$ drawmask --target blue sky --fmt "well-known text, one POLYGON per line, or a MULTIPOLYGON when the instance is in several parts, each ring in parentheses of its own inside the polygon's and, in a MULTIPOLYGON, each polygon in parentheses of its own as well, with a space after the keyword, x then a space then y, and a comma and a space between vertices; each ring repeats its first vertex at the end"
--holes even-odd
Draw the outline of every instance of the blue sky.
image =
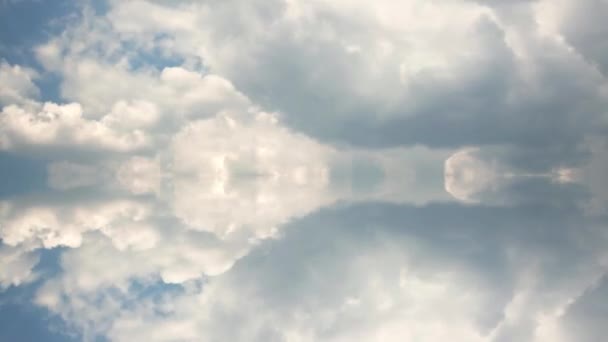
POLYGON ((45 41, 55 34, 60 33, 65 26, 66 19, 75 14, 76 7, 74 3, 69 1, 6 1, 1 4, 2 8, 0 15, 2 23, 0 37, 1 37, 3 58, 14 63, 21 63, 25 62, 34 63, 37 62, 31 58, 31 51, 32 47, 45 41))
POLYGON ((433 342, 595 342, 606 336, 608 186, 604 179, 607 170, 608 94, 606 3, 594 0, 476 1, 364 0, 90 1, 0 1, 0 341, 120 341, 433 342))
MULTIPOLYGON (((54 35, 59 34, 70 20, 74 20, 74 16, 78 15, 76 2, 70 1, 47 1, 27 0, 25 1, 7 1, 0 3, 0 54, 3 60, 13 64, 18 64, 33 67, 39 67, 39 63, 34 56, 32 49, 36 46, 46 41, 54 35)), ((36 81, 38 86, 43 90, 42 95, 45 100, 59 100, 58 81, 56 75, 45 75, 36 81)))
MULTIPOLYGON (((58 318, 51 315, 44 309, 34 305, 31 301, 37 283, 20 287, 12 287, 5 290, 0 294, 0 315, 2 319, 0 322, 0 327, 3 341, 35 341, 68 342, 81 340, 76 336, 67 334, 65 323, 58 318)), ((58 250, 44 251, 40 262, 36 267, 41 273, 54 273, 58 271, 57 266, 58 250)))

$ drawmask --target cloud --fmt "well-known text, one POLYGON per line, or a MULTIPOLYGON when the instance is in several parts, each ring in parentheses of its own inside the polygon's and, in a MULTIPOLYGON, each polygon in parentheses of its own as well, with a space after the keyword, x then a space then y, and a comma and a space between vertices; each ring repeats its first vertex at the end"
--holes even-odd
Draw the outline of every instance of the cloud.
POLYGON ((156 193, 157 195, 160 191, 162 173, 159 160, 142 157, 133 157, 121 164, 118 170, 116 176, 118 183, 124 188, 134 194, 156 193))
POLYGON ((253 235, 271 236, 278 226, 293 217, 303 215, 334 199, 328 192, 328 160, 333 151, 301 135, 293 133, 278 125, 272 115, 260 112, 250 123, 242 123, 229 117, 217 117, 213 119, 193 122, 175 135, 172 145, 174 181, 174 195, 172 204, 176 216, 192 228, 210 231, 219 236, 230 234, 239 229, 258 231, 253 235))
POLYGON ((38 274, 34 271, 34 267, 39 263, 39 257, 38 253, 25 250, 21 248, 16 248, 5 246, 0 246, 0 289, 4 290, 11 286, 20 286, 38 279, 38 274))
POLYGON ((91 186, 97 184, 102 180, 99 174, 99 169, 92 166, 75 164, 63 161, 65 162, 56 162, 49 165, 48 170, 48 184, 51 188, 61 190, 67 190, 75 188, 91 186))
POLYGON ((462 150, 449 157, 445 162, 445 189, 456 198, 465 201, 471 201, 473 196, 482 191, 495 187, 499 177, 495 166, 478 159, 473 156, 475 150, 462 150))
POLYGON ((89 231, 100 230, 122 221, 135 222, 142 220, 149 208, 142 204, 133 201, 123 200, 117 200, 104 203, 97 203, 86 205, 66 205, 57 207, 34 203, 7 201, 2 202, 2 228, 0 232, 3 243, 10 246, 24 245, 33 248, 41 247, 50 248, 62 246, 78 247, 82 244, 83 234, 89 231))
POLYGON ((38 73, 33 69, 22 67, 18 65, 11 65, 4 61, 0 61, 0 106, 3 106, 11 104, 26 105, 31 106, 41 93, 38 88, 33 81, 38 77, 38 73))
POLYGON ((247 11, 234 2, 193 4, 181 2, 174 6, 165 2, 142 2, 114 3, 108 17, 119 36, 136 45, 141 45, 140 37, 162 35, 166 38, 158 47, 188 58, 197 58, 213 71, 229 79, 254 101, 270 109, 280 111, 290 126, 321 139, 374 147, 421 143, 434 146, 460 146, 474 144, 511 144, 545 148, 557 144, 565 148, 576 146, 602 114, 606 99, 600 90, 605 81, 592 66, 552 36, 546 35, 543 23, 535 25, 535 19, 542 16, 534 2, 520 2, 514 5, 489 7, 471 2, 450 1, 437 7, 416 1, 397 5, 390 2, 327 2, 249 3, 247 11), (187 19, 178 27, 152 18, 162 18, 161 12, 168 16, 183 15, 187 19), (143 11, 158 13, 148 19, 125 21, 143 11), (228 27, 222 23, 237 17, 239 24, 228 27), (587 119, 571 122, 572 112, 587 119))
POLYGON ((66 99, 80 103, 88 117, 98 118, 107 114, 106 123, 111 124, 118 124, 138 127, 149 127, 167 120, 171 122, 179 122, 184 119, 200 117, 211 117, 221 110, 230 110, 234 111, 246 109, 250 104, 248 99, 234 88, 230 81, 216 75, 189 70, 182 67, 167 67, 159 71, 146 69, 142 70, 131 70, 128 66, 105 63, 91 58, 67 55, 60 71, 65 77, 61 87, 61 94, 66 99), (93 78, 97 82, 89 82, 93 78))
POLYGON ((581 339, 587 341, 598 341, 603 338, 602 333, 604 329, 604 325, 607 307, 604 303, 606 303, 606 277, 604 276, 591 286, 587 290, 574 300, 567 310, 560 323, 565 327, 566 333, 571 339, 581 339))
POLYGON ((608 55, 608 42, 605 37, 607 32, 605 26, 602 22, 602 18, 608 13, 608 4, 600 0, 587 0, 589 1, 571 2, 567 2, 561 1, 557 3, 544 2, 545 6, 551 8, 554 14, 553 23, 559 30, 567 42, 589 61, 601 70, 605 76, 608 71, 608 64, 606 64, 606 58, 608 55))
MULTIPOLYGON (((481 148, 468 148, 458 151, 445 160, 444 167, 444 182, 445 190, 457 199, 469 203, 521 203, 522 197, 512 193, 519 187, 526 186, 532 188, 545 185, 555 189, 580 187, 582 169, 563 166, 559 166, 549 169, 541 169, 527 164, 524 169, 520 168, 521 164, 517 159, 521 157, 518 152, 508 148, 494 147, 481 148), (548 186, 551 182, 554 186, 548 186)), ((532 198, 530 191, 524 190, 527 201, 532 198)), ((570 194, 567 199, 575 194, 570 194)))
POLYGON ((44 280, 36 295, 35 302, 60 316, 85 334, 113 334, 112 325, 124 323, 115 321, 116 310, 125 305, 139 305, 136 283, 144 287, 178 285, 182 288, 195 290, 200 282, 214 282, 232 269, 233 265, 268 240, 280 241, 284 225, 336 201, 351 202, 381 199, 393 202, 422 204, 450 199, 441 189, 441 179, 431 176, 441 174, 442 161, 449 151, 430 151, 424 148, 398 149, 389 151, 337 150, 281 126, 274 114, 253 111, 232 116, 222 113, 212 118, 192 120, 172 136, 170 144, 152 157, 124 154, 96 160, 55 161, 48 165, 49 185, 55 191, 47 195, 55 199, 53 204, 44 196, 5 201, 0 238, 9 246, 25 246, 29 249, 67 247, 60 255, 60 272, 44 280), (380 177, 372 180, 371 186, 359 188, 360 176, 366 177, 365 169, 376 170, 380 177))
POLYGON ((101 335, 112 341, 381 341, 416 340, 569 342, 597 338, 602 327, 591 303, 604 295, 606 267, 603 176, 607 92, 600 23, 603 5, 593 1, 407 1, 320 0, 222 1, 109 0, 103 12, 86 5, 63 31, 32 50, 42 70, 0 62, 0 150, 31 160, 46 171, 46 189, 14 194, 0 203, 0 288, 38 281, 33 301, 65 321, 90 341, 101 335), (58 270, 41 278, 36 268, 41 250, 59 248, 58 270), (48 79, 57 80, 58 103, 45 102, 48 79), (591 17, 586 14, 593 4, 599 8, 591 17))
POLYGON ((94 162, 57 161, 49 163, 47 167, 47 183, 50 188, 61 191, 68 191, 86 187, 90 191, 97 191, 101 193, 123 193, 139 195, 146 194, 155 194, 159 196, 162 174, 159 156, 150 158, 142 156, 122 157, 116 157, 94 162))
POLYGON ((509 145, 538 150, 539 155, 549 149, 560 150, 547 161, 557 163, 566 158, 578 160, 583 152, 579 148, 586 134, 604 127, 605 81, 594 67, 560 40, 559 12, 551 4, 522 1, 507 5, 457 1, 435 6, 416 1, 396 5, 389 1, 373 2, 250 2, 245 6, 237 2, 211 3, 136 1, 110 3, 109 11, 102 16, 85 15, 82 24, 72 26, 65 35, 39 48, 56 52, 41 54, 41 61, 47 61, 47 55, 58 55, 66 61, 57 70, 66 77, 62 93, 69 100, 81 102, 87 112, 100 114, 125 97, 146 98, 171 112, 209 116, 205 97, 193 82, 188 87, 194 95, 177 91, 177 79, 197 79, 196 73, 165 67, 166 62, 145 59, 142 54, 152 53, 196 69, 210 71, 235 86, 253 102, 268 110, 280 112, 284 123, 320 140, 371 147, 421 144, 453 148, 474 145, 509 145), (163 20, 167 17, 184 19, 177 22, 163 20), (396 20, 394 12, 409 20, 396 20), (143 18, 137 13, 155 13, 143 18), (86 82, 91 78, 98 78, 101 82, 86 82))
POLYGON ((4 107, 0 121, 1 134, 0 138, 1 148, 5 150, 16 151, 32 148, 40 150, 47 148, 59 147, 65 149, 93 149, 122 152, 135 150, 145 147, 148 143, 148 138, 142 130, 135 130, 124 132, 117 131, 109 127, 102 122, 87 119, 83 117, 82 107, 77 103, 62 105, 51 103, 45 103, 39 112, 32 112, 14 105, 4 107))
MULTIPOLYGON (((561 321, 572 302, 595 287, 605 273, 604 236, 597 234, 594 224, 571 210, 547 207, 537 210, 524 207, 510 208, 475 208, 452 205, 433 205, 422 208, 367 203, 351 207, 331 208, 292 223, 281 240, 270 241, 243 258, 228 271, 202 284, 193 283, 162 298, 139 298, 137 288, 122 289, 117 293, 97 290, 95 300, 102 305, 90 310, 92 297, 72 288, 70 299, 50 308, 85 326, 90 316, 106 327, 101 332, 117 342, 143 338, 158 341, 197 339, 247 341, 286 340, 315 341, 348 341, 356 337, 368 340, 401 340, 404 336, 424 341, 437 341, 449 336, 458 341, 507 341, 516 337, 529 341, 577 341, 582 335, 571 337, 562 330, 561 321), (121 303, 137 303, 129 306, 116 305, 117 300, 121 303), (554 237, 551 241, 546 240, 547 233, 554 237), (580 239, 570 239, 575 233, 580 239), (229 329, 236 324, 241 329, 229 329)), ((60 283, 49 281, 39 294, 41 300, 55 286, 79 284, 71 276, 84 277, 95 266, 67 267, 69 263, 89 263, 89 246, 69 253, 64 259, 65 272, 60 283)), ((109 260, 94 253, 95 260, 109 260)), ((106 284, 121 284, 114 279, 106 284)), ((155 263, 153 256, 146 265, 155 263)))

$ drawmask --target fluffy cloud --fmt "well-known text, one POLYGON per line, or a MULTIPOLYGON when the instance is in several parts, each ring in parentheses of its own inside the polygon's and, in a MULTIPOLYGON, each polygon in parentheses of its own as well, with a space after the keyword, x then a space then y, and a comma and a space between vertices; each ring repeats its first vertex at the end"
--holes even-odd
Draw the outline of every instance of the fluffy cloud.
POLYGON ((35 280, 38 276, 33 269, 39 263, 39 255, 35 252, 29 252, 21 248, 17 248, 5 246, 0 246, 0 290, 3 290, 11 286, 19 286, 35 280))
MULTIPOLYGON (((229 271, 202 285, 193 283, 176 292, 167 291, 165 297, 139 298, 136 287, 118 292, 96 291, 97 298, 75 290, 59 305, 48 306, 83 326, 102 321, 102 333, 117 341, 140 339, 159 341, 203 339, 245 341, 289 340, 302 341, 347 341, 357 338, 373 341, 397 341, 406 337, 432 342, 449 337, 457 341, 508 341, 518 338, 527 341, 576 341, 583 337, 577 331, 564 331, 564 319, 578 325, 567 312, 579 310, 570 306, 582 296, 590 296, 606 272, 605 235, 599 235, 593 223, 570 211, 546 207, 540 212, 524 208, 475 208, 443 205, 420 208, 379 204, 364 204, 351 207, 330 209, 292 223, 283 239, 262 245, 259 250, 243 258, 229 271), (547 241, 544 237, 550 232, 559 242, 547 241), (104 304, 93 309, 92 300, 104 304), (577 234, 579 239, 570 239, 571 234, 577 234)), ((64 258, 67 273, 60 280, 65 287, 78 284, 69 277, 83 276, 96 267, 67 267, 68 263, 88 262, 86 248, 64 258)), ((48 296, 56 282, 51 280, 39 293, 40 300, 48 296)))
POLYGON ((333 151, 301 135, 292 133, 278 125, 272 115, 260 112, 251 124, 244 124, 229 117, 218 117, 214 119, 194 122, 187 126, 175 136, 172 144, 174 181, 174 196, 172 203, 176 215, 187 224, 197 229, 211 231, 220 237, 242 229, 256 231, 262 236, 271 236, 278 226, 294 216, 303 215, 334 199, 328 192, 328 158, 333 151))
POLYGON ((32 248, 40 247, 51 248, 62 246, 78 247, 82 244, 83 234, 89 231, 100 230, 122 221, 133 222, 141 221, 150 209, 146 206, 136 202, 125 200, 118 200, 82 206, 72 205, 55 207, 37 203, 7 201, 2 203, 2 228, 0 232, 3 243, 10 246, 26 245, 32 248))
POLYGON ((603 182, 607 87, 600 20, 605 7, 601 1, 404 1, 322 0, 220 1, 110 0, 102 12, 84 5, 78 19, 67 23, 64 31, 33 50, 44 71, 1 62, 0 67, 0 150, 34 158, 46 165, 48 189, 32 195, 7 199, 0 205, 0 288, 34 281, 39 250, 61 247, 58 271, 43 278, 33 300, 78 329, 86 340, 102 335, 113 341, 378 341, 417 340, 569 342, 596 338, 601 328, 590 304, 605 293, 606 254, 602 212, 605 200, 603 182), (41 103, 36 79, 55 74, 61 103, 41 103), (595 18, 585 14, 596 4, 595 18))
POLYGON ((157 45, 187 58, 198 58, 213 71, 226 77, 258 103, 281 111, 289 125, 319 138, 370 146, 422 143, 437 146, 450 146, 468 144, 512 144, 545 148, 557 144, 566 149, 574 147, 601 117, 605 106, 604 79, 593 67, 560 40, 560 28, 547 24, 546 12, 533 2, 520 2, 507 6, 484 6, 473 2, 455 1, 434 5, 421 1, 411 1, 398 5, 389 1, 369 2, 251 2, 244 7, 238 2, 208 3, 115 2, 107 16, 120 37, 139 46, 141 37, 162 35, 165 39, 157 45), (176 26, 157 18, 179 15, 189 18, 176 26), (142 12, 157 13, 144 20, 134 14, 142 12), (239 24, 228 27, 222 23, 235 21, 239 24), (572 123, 573 116, 586 118, 572 123))
POLYGON ((119 166, 116 174, 116 178, 119 184, 133 194, 158 193, 160 192, 162 173, 159 159, 151 159, 143 157, 133 157, 128 160, 119 166))
POLYGON ((38 73, 32 69, 22 67, 18 65, 11 65, 4 61, 0 61, 0 106, 3 106, 11 104, 26 105, 31 105, 36 102, 34 101, 39 95, 39 90, 33 81, 38 77, 38 73))
POLYGON ((246 109, 250 104, 248 99, 234 88, 230 81, 216 75, 189 70, 182 67, 166 67, 159 71, 152 69, 133 70, 128 65, 114 64, 79 55, 72 57, 68 55, 58 71, 66 77, 61 87, 62 96, 66 99, 80 103, 83 107, 87 116, 97 118, 107 115, 105 123, 119 125, 123 128, 136 127, 149 127, 167 120, 175 122, 185 118, 208 117, 215 115, 219 111, 234 111, 246 109), (93 78, 97 82, 89 82, 93 78))
POLYGON ((192 232, 186 227, 162 214, 163 207, 158 204, 153 206, 145 201, 119 199, 99 202, 81 203, 66 203, 54 206, 37 203, 17 202, 3 203, 1 238, 8 251, 20 248, 28 249, 66 247, 71 248, 62 254, 62 264, 66 271, 66 278, 63 283, 67 294, 80 291, 93 291, 106 286, 123 286, 127 288, 130 281, 157 278, 167 283, 181 283, 208 275, 216 275, 228 269, 236 259, 246 253, 252 247, 247 241, 240 243, 222 242, 210 234, 192 232), (115 263, 123 265, 120 269, 107 266, 115 263))
POLYGON ((114 320, 115 311, 131 302, 139 308, 137 287, 180 285, 186 289, 208 279, 213 282, 231 269, 236 262, 258 248, 262 241, 282 236, 281 229, 285 224, 336 201, 353 202, 378 199, 399 203, 423 203, 450 198, 441 189, 441 178, 424 179, 430 173, 440 176, 443 159, 450 151, 433 152, 422 148, 378 151, 337 150, 281 126, 274 114, 252 111, 233 116, 223 113, 213 118, 191 121, 175 134, 167 149, 158 149, 155 157, 138 156, 102 159, 97 161, 59 161, 48 164, 49 184, 63 200, 52 206, 42 198, 37 202, 6 201, 0 236, 6 245, 31 248, 69 247, 60 254, 61 272, 45 282, 37 292, 36 303, 58 314, 86 334, 115 334, 112 326, 125 324, 114 320), (128 198, 103 200, 104 196, 123 194, 128 198), (73 202, 66 199, 82 197, 84 187, 86 202, 73 202), (369 186, 359 187, 365 177, 369 179, 369 186), (137 197, 151 193, 153 197, 137 197))
POLYGON ((540 150, 554 148, 563 151, 557 158, 576 158, 581 154, 577 148, 586 134, 606 125, 602 118, 606 102, 605 79, 594 66, 578 54, 562 39, 561 8, 546 2, 519 1, 508 4, 450 1, 435 6, 419 0, 396 5, 392 1, 366 2, 319 1, 314 3, 295 1, 201 3, 152 1, 112 2, 104 16, 84 15, 83 23, 72 27, 62 36, 39 48, 40 60, 51 66, 50 56, 66 59, 55 68, 67 78, 61 88, 64 97, 79 102, 92 113, 104 112, 123 97, 143 98, 161 105, 166 102, 169 111, 209 116, 207 106, 197 102, 209 101, 195 83, 188 83, 193 95, 177 90, 181 81, 194 82, 198 77, 172 68, 157 72, 176 59, 195 69, 205 69, 229 81, 256 103, 280 112, 288 125, 320 139, 374 147, 421 143, 434 146, 456 146, 486 144, 516 145, 540 150), (93 84, 86 81, 92 78, 101 80, 93 84), (150 60, 150 54, 161 57, 150 60))
POLYGON ((146 134, 142 131, 137 129, 125 132, 113 130, 102 122, 87 119, 83 117, 82 107, 76 103, 61 105, 46 102, 39 112, 30 112, 25 109, 13 105, 4 107, 0 121, 0 142, 2 150, 26 150, 30 148, 41 150, 46 148, 81 149, 105 150, 121 152, 135 150, 145 146, 149 143, 146 134))

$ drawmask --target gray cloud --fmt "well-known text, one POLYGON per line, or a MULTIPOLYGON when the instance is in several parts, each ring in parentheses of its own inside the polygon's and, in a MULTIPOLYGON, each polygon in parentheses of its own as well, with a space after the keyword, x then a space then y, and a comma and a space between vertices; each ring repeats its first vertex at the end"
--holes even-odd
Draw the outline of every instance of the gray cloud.
MULTIPOLYGON (((280 243, 270 243, 240 262, 227 277, 231 282, 248 285, 240 289, 250 302, 271 305, 274 315, 289 322, 300 317, 320 318, 327 309, 332 315, 331 330, 324 330, 322 325, 312 327, 312 339, 335 340, 342 334, 366 329, 365 320, 359 322, 340 309, 349 296, 363 295, 361 286, 367 286, 375 280, 387 282, 381 286, 398 286, 400 267, 408 267, 421 278, 434 279, 457 274, 457 281, 470 287, 482 301, 479 316, 473 316, 477 333, 500 337, 520 333, 515 330, 527 329, 525 340, 544 340, 532 337, 536 325, 528 320, 534 314, 568 302, 571 291, 584 291, 603 270, 601 260, 603 254, 592 224, 570 209, 565 211, 549 207, 485 208, 448 205, 413 208, 380 204, 364 204, 359 206, 326 210, 294 224, 280 243), (518 315, 525 317, 509 317, 508 306, 521 292, 531 291, 518 315), (525 275, 527 269, 535 269, 534 274, 525 275), (580 234, 578 239, 573 239, 573 234, 580 234), (290 272, 289 278, 284 277, 285 272, 290 272)), ((230 317, 238 321, 231 323, 247 326, 248 315, 242 316, 236 311, 230 311, 230 317)), ((272 328, 268 322, 259 327, 258 333, 272 328)), ((383 287, 377 291, 391 291, 389 287, 383 287)))
POLYGON ((588 60, 600 69, 606 75, 608 75, 608 41, 606 37, 608 30, 604 24, 603 20, 608 13, 608 5, 605 1, 599 0, 590 0, 586 1, 574 2, 571 4, 567 4, 563 12, 560 22, 562 28, 566 39, 572 46, 588 60))
POLYGON ((569 308, 563 319, 563 323, 567 328, 573 339, 578 339, 584 341, 601 341, 604 337, 604 333, 608 308, 605 304, 608 298, 607 285, 606 276, 599 280, 579 297, 575 301, 569 308))

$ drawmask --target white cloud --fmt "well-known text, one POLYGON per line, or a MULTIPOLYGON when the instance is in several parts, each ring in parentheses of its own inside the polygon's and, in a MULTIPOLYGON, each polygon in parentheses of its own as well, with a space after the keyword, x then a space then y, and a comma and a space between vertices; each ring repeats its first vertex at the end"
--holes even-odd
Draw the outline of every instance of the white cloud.
POLYGON ((581 122, 574 124, 568 118, 570 113, 576 112, 589 117, 588 124, 606 104, 597 91, 605 82, 591 66, 559 40, 544 34, 534 21, 542 14, 534 11, 533 2, 493 7, 469 1, 447 1, 440 4, 414 0, 397 4, 391 1, 250 2, 246 5, 236 2, 210 3, 139 2, 115 3, 107 17, 126 41, 141 45, 139 32, 164 35, 172 42, 165 48, 187 59, 198 59, 214 72, 230 80, 256 102, 281 111, 286 123, 311 135, 355 144, 378 146, 421 143, 444 146, 484 143, 502 143, 547 145, 579 137, 590 128, 581 122), (189 18, 179 29, 165 26, 157 20, 125 21, 131 15, 146 10, 171 16, 180 13, 189 18), (551 130, 539 125, 529 125, 531 117, 558 122, 563 130, 551 130), (576 83, 553 82, 576 78, 576 83), (580 94, 565 101, 568 94, 580 94), (554 109, 555 103, 565 104, 554 109), (473 131, 488 133, 468 134, 473 131), (438 129, 445 133, 435 134, 438 129))
MULTIPOLYGON (((217 113, 212 94, 228 94, 233 84, 255 103, 280 112, 289 126, 322 139, 376 147, 420 143, 435 146, 457 146, 483 144, 532 144, 545 147, 560 143, 574 145, 591 128, 607 101, 597 90, 607 83, 592 66, 560 39, 560 5, 523 1, 509 3, 450 0, 437 5, 418 0, 398 3, 391 1, 268 1, 203 3, 184 1, 110 1, 108 12, 98 17, 87 11, 81 23, 72 26, 60 37, 39 48, 39 58, 51 66, 57 54, 65 60, 59 68, 50 66, 65 77, 61 92, 67 99, 81 103, 88 115, 97 116, 107 113, 116 102, 139 99, 155 103, 161 112, 209 117, 217 113), (529 117, 538 117, 532 123, 551 121, 560 129, 548 129, 547 125, 530 124, 529 117), (212 74, 224 84, 203 85, 212 74), (185 70, 206 70, 202 81, 193 73, 185 70), (569 113, 585 116, 586 120, 570 121, 569 113), (187 80, 189 91, 181 93, 179 83, 187 80), (147 60, 149 54, 172 62, 147 60), (179 68, 164 68, 168 64, 182 64, 179 68), (578 82, 555 82, 556 78, 578 82)), ((231 95, 234 107, 248 106, 243 94, 231 95)))
POLYGON ((122 187, 134 194, 154 193, 159 194, 162 181, 161 167, 159 159, 153 159, 142 157, 133 157, 120 165, 116 173, 116 178, 121 187, 122 187))
MULTIPOLYGON (((423 342, 443 341, 447 338, 456 341, 509 341, 515 338, 536 342, 571 341, 561 328, 562 315, 573 301, 594 286, 605 270, 600 240, 596 246, 554 246, 544 243, 536 246, 519 239, 482 240, 476 235, 455 239, 450 247, 443 245, 439 238, 425 237, 425 230, 436 228, 420 223, 421 232, 383 236, 381 228, 353 235, 349 217, 343 227, 300 227, 284 240, 265 247, 263 251, 247 257, 237 266, 201 285, 186 285, 183 292, 171 293, 159 299, 140 299, 128 309, 119 306, 107 307, 91 316, 86 311, 72 311, 70 318, 79 324, 88 325, 89 316, 107 324, 107 330, 101 331, 114 341, 145 340, 160 341, 202 339, 208 340, 265 341, 270 339, 296 341, 351 341, 357 338, 367 341, 400 341, 407 338, 423 342), (585 258, 568 261, 563 248, 572 251, 584 247, 585 258), (565 274, 555 274, 552 268, 559 263, 565 274), (497 261, 501 267, 493 267, 486 258, 497 261), (285 278, 285 270, 289 270, 290 276, 285 278)), ((65 313, 77 309, 77 302, 91 303, 88 295, 75 293, 60 306, 51 306, 56 312, 65 313)), ((88 257, 76 251, 68 259, 74 262, 86 261, 88 257)), ((115 299, 128 301, 135 293, 126 292, 115 299)), ((462 223, 445 225, 449 231, 459 230, 462 223)), ((74 283, 67 272, 63 279, 65 287, 74 283)), ((396 225, 416 226, 416 222, 397 221, 396 225)), ((380 226, 391 222, 373 218, 374 224, 380 226)), ((586 235, 590 230, 577 225, 578 233, 586 235)), ((102 294, 103 302, 113 300, 110 295, 102 294)), ((316 219, 309 222, 321 225, 328 222, 316 219)), ((515 229, 496 233, 519 234, 515 229)), ((524 218, 522 232, 530 228, 524 218)), ((68 269, 88 270, 84 267, 68 269)), ((152 256, 148 265, 155 263, 152 256)))
POLYGON ((175 122, 194 117, 210 117, 222 110, 246 110, 249 105, 249 100, 234 88, 230 81, 212 74, 203 74, 180 67, 168 67, 159 72, 147 69, 134 71, 123 65, 114 65, 80 57, 67 58, 63 66, 65 79, 62 85, 62 96, 69 100, 82 104, 87 117, 100 117, 109 113, 105 119, 107 124, 121 125, 127 128, 145 128, 158 123, 162 119, 175 122), (97 82, 90 82, 93 78, 97 82))
MULTIPOLYGON (((578 179, 579 143, 595 124, 605 128, 606 80, 601 74, 603 50, 586 41, 596 22, 568 31, 565 12, 549 1, 505 3, 473 1, 324 1, 110 1, 108 11, 99 16, 86 8, 79 21, 34 51, 47 72, 59 74, 61 96, 71 104, 39 103, 35 71, 3 62, 0 66, 0 150, 47 157, 51 201, 42 196, 2 202, 0 221, 0 288, 35 280, 36 248, 68 247, 60 256, 60 272, 45 279, 34 300, 84 331, 86 336, 106 335, 113 341, 207 340, 212 341, 445 341, 568 341, 560 325, 563 314, 605 271, 605 256, 584 244, 598 236, 577 230, 576 240, 558 227, 542 236, 568 243, 559 253, 533 236, 544 222, 521 222, 531 235, 519 235, 519 211, 503 218, 499 201, 485 201, 488 193, 500 193, 516 180, 538 178, 564 184, 578 179), (360 222, 358 212, 347 213, 345 227, 336 233, 340 215, 321 220, 313 213, 326 206, 342 207, 364 201, 378 201, 414 216, 431 207, 440 218, 421 222, 392 217, 377 204, 372 222, 360 222), (518 170, 505 155, 487 156, 495 146, 541 160, 539 170, 518 170), (475 201, 492 205, 475 220, 470 219, 475 201), (138 288, 162 288, 158 297, 148 298, 138 288), (357 235, 362 224, 382 236, 357 235), (397 235, 420 225, 420 229, 406 238, 397 235), (507 234, 499 229, 508 223, 514 227, 507 234), (455 206, 451 197, 472 205, 455 206), (434 231, 448 220, 450 229, 434 231)), ((554 3, 576 6, 575 18, 584 7, 565 0, 554 3)))
POLYGON ((120 101, 114 104, 110 113, 103 118, 102 122, 111 127, 115 127, 118 129, 130 129, 147 128, 156 124, 159 119, 158 109, 154 103, 146 101, 135 100, 131 103, 127 103, 126 101, 120 101))
POLYGON ((14 105, 4 107, 0 121, 0 149, 18 151, 30 148, 41 149, 57 147, 68 149, 88 149, 125 152, 140 149, 146 146, 149 142, 145 132, 136 129, 126 132, 119 132, 112 129, 101 122, 84 118, 81 106, 76 103, 61 105, 46 102, 39 112, 32 112, 14 105))
POLYGON ((96 203, 85 205, 68 204, 53 206, 42 204, 33 204, 14 202, 3 202, 2 219, 2 228, 0 235, 4 244, 11 246, 25 245, 34 248, 38 247, 51 248, 62 246, 75 248, 81 246, 83 236, 86 232, 105 229, 106 227, 126 221, 131 222, 141 221, 147 214, 148 208, 144 205, 136 202, 125 200, 117 200, 104 203, 96 203))
POLYGON ((11 65, 4 61, 0 61, 0 107, 14 104, 28 106, 33 106, 35 99, 39 97, 40 91, 33 81, 38 77, 38 73, 32 69, 16 65, 11 65))
POLYGON ((213 232, 219 237, 234 233, 238 236, 242 228, 254 232, 251 238, 272 236, 276 229, 291 218, 304 215, 333 200, 327 189, 329 172, 327 163, 332 150, 302 135, 293 133, 278 125, 271 114, 259 113, 249 122, 241 122, 228 116, 194 122, 188 125, 175 136, 172 144, 174 196, 171 203, 178 218, 194 229, 213 232))
MULTIPOLYGON (((102 334, 115 334, 113 326, 124 330, 125 320, 115 321, 122 303, 134 300, 129 284, 179 284, 187 288, 193 282, 209 279, 212 283, 231 270, 234 263, 246 256, 264 240, 281 235, 280 229, 285 224, 336 201, 384 200, 399 203, 419 203, 446 198, 443 192, 417 196, 425 187, 416 188, 417 179, 424 183, 424 173, 435 168, 439 174, 446 151, 432 152, 425 149, 378 151, 337 150, 281 126, 273 114, 252 110, 248 113, 222 114, 212 118, 192 121, 175 134, 166 149, 158 149, 156 157, 133 156, 116 160, 112 158, 89 162, 57 162, 50 165, 50 185, 68 195, 72 190, 84 186, 103 189, 123 189, 132 194, 155 193, 154 199, 103 200, 99 202, 44 204, 21 204, 7 201, 3 219, 2 240, 9 245, 50 248, 61 246, 71 247, 61 255, 61 273, 45 281, 38 292, 36 302, 84 330, 102 334), (346 165, 347 173, 337 173, 349 184, 356 184, 358 157, 382 174, 371 189, 355 190, 335 184, 334 168, 346 165)), ((177 326, 196 326, 197 322, 182 322, 181 318, 174 321, 177 326)), ((133 332, 129 331, 116 339, 132 338, 133 332)), ((204 336, 195 328, 188 336, 204 336)), ((167 332, 159 332, 156 338, 161 341, 167 332)), ((304 333, 295 329, 294 334, 304 333)))
POLYGON ((19 286, 30 282, 37 279, 39 277, 33 269, 39 263, 39 257, 38 253, 25 250, 21 248, 17 248, 6 246, 0 246, 0 290, 4 290, 11 286, 19 286))

